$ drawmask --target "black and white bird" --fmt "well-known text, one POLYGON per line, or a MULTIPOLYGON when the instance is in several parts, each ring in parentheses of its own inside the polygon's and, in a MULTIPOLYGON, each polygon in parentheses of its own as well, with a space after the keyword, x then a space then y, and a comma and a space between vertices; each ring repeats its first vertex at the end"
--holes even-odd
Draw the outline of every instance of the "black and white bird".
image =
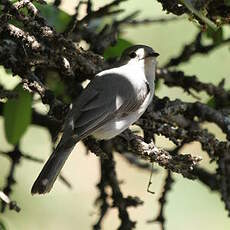
POLYGON ((44 166, 38 177, 34 183, 31 192, 33 194, 43 194, 50 191, 65 162, 72 151, 77 142, 86 137, 92 135, 98 139, 111 139, 122 132, 140 118, 147 108, 153 98, 155 85, 156 57, 160 55, 155 52, 152 48, 144 45, 135 45, 125 50, 120 59, 118 67, 105 70, 97 74, 82 92, 80 96, 74 101, 72 107, 68 113, 65 121, 62 138, 54 151, 44 166))

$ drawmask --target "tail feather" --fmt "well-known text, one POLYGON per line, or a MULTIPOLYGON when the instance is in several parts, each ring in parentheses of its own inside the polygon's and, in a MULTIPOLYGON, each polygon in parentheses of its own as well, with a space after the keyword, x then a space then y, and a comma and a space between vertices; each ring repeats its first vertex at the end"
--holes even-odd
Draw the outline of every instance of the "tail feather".
POLYGON ((75 145, 75 143, 70 144, 72 145, 64 146, 66 145, 59 147, 58 145, 57 147, 47 161, 44 166, 38 177, 34 183, 32 187, 31 192, 33 194, 44 194, 50 192, 56 180, 68 157, 72 151, 75 145))

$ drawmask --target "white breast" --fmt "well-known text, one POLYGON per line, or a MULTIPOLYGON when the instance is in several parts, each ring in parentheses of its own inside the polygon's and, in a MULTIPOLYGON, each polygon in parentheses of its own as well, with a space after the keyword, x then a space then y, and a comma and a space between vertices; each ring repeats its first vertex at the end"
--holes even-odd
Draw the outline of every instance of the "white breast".
POLYGON ((144 113, 152 99, 154 92, 152 89, 147 96, 145 100, 138 110, 135 112, 130 113, 126 116, 121 118, 115 118, 106 123, 94 132, 93 135, 98 139, 110 139, 114 137, 122 132, 126 129, 141 117, 142 114, 144 113))
POLYGON ((98 139, 110 139, 114 137, 122 132, 126 129, 136 121, 137 121, 147 108, 150 102, 152 97, 149 94, 142 105, 137 112, 130 113, 129 115, 118 119, 117 118, 110 121, 106 123, 92 134, 98 139))

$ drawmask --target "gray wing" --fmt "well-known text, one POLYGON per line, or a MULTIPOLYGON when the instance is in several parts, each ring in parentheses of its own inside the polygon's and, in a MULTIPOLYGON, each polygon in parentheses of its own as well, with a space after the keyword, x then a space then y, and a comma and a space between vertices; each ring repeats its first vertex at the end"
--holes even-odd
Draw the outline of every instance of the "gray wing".
POLYGON ((74 133, 77 137, 77 139, 81 139, 87 136, 105 123, 112 119, 116 116, 121 116, 126 115, 137 110, 143 102, 148 93, 147 87, 142 87, 138 88, 133 85, 128 78, 126 78, 118 74, 106 74, 102 76, 96 76, 88 85, 83 91, 79 97, 74 103, 72 108, 68 114, 66 119, 62 141, 67 141, 74 133))

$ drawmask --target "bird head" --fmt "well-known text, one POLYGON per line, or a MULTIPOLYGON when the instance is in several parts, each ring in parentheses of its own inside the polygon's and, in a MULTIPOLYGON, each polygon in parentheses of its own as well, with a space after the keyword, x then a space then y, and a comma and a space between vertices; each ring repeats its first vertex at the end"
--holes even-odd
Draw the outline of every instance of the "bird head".
POLYGON ((132 46, 124 50, 120 59, 120 63, 125 64, 138 64, 151 62, 156 63, 156 59, 159 55, 159 53, 155 52, 151 47, 143 45, 134 45, 136 46, 132 46))

